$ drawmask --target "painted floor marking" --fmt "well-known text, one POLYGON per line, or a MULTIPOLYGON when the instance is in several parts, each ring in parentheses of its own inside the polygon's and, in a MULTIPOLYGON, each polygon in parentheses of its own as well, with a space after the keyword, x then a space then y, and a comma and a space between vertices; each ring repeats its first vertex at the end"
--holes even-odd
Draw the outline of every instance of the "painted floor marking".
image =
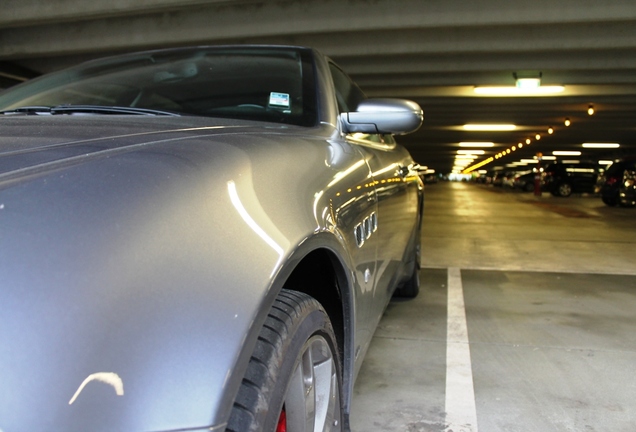
POLYGON ((446 432, 478 432, 470 350, 468 336, 461 274, 459 268, 448 268, 448 306, 447 329, 447 360, 445 414, 446 432))

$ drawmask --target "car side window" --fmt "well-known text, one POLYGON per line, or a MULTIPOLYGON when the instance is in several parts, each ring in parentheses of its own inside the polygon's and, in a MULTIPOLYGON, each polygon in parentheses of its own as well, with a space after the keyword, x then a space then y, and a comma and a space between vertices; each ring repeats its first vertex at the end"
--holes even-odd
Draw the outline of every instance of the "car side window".
POLYGON ((355 110, 360 102, 366 98, 366 97, 360 88, 337 66, 333 63, 330 63, 330 69, 335 89, 339 112, 350 112, 355 110))

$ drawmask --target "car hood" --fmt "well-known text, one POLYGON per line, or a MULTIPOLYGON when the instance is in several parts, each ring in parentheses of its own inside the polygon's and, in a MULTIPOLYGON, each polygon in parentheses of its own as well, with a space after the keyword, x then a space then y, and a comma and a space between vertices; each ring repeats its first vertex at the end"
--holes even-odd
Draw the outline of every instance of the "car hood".
POLYGON ((66 159, 88 156, 93 153, 143 143, 151 143, 163 140, 185 138, 193 135, 236 134, 258 131, 269 131, 288 130, 290 127, 265 123, 195 117, 167 117, 68 115, 46 116, 32 115, 0 118, 0 175, 8 172, 66 159))
POLYGON ((306 228, 293 225, 314 216, 297 198, 297 214, 289 214, 290 206, 279 206, 284 191, 291 198, 310 195, 314 180, 301 161, 312 164, 325 163, 324 146, 313 148, 309 138, 301 138, 297 127, 193 119, 108 117, 70 117, 16 118, 0 120, 0 264, 2 319, 0 333, 0 431, 17 432, 45 429, 55 432, 174 430, 204 428, 220 424, 233 396, 226 389, 236 385, 235 363, 274 277, 277 264, 302 240, 306 228), (288 175, 306 181, 289 184, 288 175))

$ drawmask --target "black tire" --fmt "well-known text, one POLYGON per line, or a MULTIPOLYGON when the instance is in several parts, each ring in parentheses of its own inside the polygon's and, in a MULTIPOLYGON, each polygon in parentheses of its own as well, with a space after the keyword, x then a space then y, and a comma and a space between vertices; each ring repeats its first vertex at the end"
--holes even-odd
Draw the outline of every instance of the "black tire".
POLYGON ((612 197, 602 196, 602 200, 605 205, 612 207, 618 205, 619 201, 620 200, 616 197, 612 197))
POLYGON ((233 407, 226 431, 243 432, 251 431, 274 432, 283 417, 287 426, 286 430, 327 431, 338 432, 342 430, 342 375, 336 340, 328 315, 316 300, 305 294, 288 290, 282 290, 271 309, 261 331, 233 407))
POLYGON ((568 197, 571 195, 572 191, 572 187, 569 183, 563 182, 565 183, 561 183, 557 186, 557 190, 558 196, 563 197, 568 197))

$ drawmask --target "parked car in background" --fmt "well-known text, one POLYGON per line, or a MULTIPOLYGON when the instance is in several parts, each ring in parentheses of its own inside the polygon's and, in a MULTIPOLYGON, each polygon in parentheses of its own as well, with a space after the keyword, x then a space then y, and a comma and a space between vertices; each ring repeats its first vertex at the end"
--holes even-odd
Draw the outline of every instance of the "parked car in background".
POLYGON ((636 170, 626 170, 623 180, 623 185, 619 195, 620 205, 624 207, 632 207, 636 206, 636 170))
POLYGON ((493 177, 492 183, 494 186, 505 187, 513 187, 514 176, 515 174, 514 172, 506 171, 496 171, 493 177))
POLYGON ((518 173, 515 177, 513 183, 514 188, 519 189, 526 192, 530 192, 534 191, 535 187, 535 179, 536 173, 529 171, 531 172, 518 173))
POLYGON ((601 177, 599 182, 601 185, 600 192, 602 201, 609 206, 614 206, 618 205, 630 207, 634 205, 634 180, 634 173, 636 173, 636 156, 630 156, 615 161, 609 166, 601 177))
POLYGON ((6 432, 45 430, 70 432, 155 431, 347 431, 354 381, 380 318, 393 293, 413 297, 419 292, 420 240, 424 189, 411 155, 392 136, 417 130, 423 113, 415 102, 391 99, 368 99, 336 64, 313 49, 295 47, 229 46, 153 51, 98 60, 30 81, 0 94, 0 303, 3 308, 0 330, 0 428, 6 432))
POLYGON ((554 196, 567 197, 574 193, 594 193, 598 178, 598 168, 596 163, 592 162, 569 162, 565 163, 559 162, 548 164, 542 174, 543 188, 554 196))

